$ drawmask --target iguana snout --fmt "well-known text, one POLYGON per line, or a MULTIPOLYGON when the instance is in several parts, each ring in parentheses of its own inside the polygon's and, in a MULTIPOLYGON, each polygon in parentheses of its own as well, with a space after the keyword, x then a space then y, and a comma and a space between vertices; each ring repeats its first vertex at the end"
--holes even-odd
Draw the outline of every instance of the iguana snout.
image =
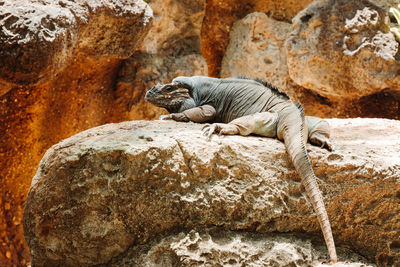
POLYGON ((181 106, 184 101, 191 97, 187 88, 183 88, 181 84, 173 83, 166 84, 158 84, 153 87, 146 92, 144 99, 149 102, 159 107, 165 108, 169 110, 173 109, 177 109, 181 106))

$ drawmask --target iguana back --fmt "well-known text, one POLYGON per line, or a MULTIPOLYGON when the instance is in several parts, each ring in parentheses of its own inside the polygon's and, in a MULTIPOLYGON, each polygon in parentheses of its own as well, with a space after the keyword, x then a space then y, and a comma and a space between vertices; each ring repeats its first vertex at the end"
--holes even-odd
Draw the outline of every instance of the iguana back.
POLYGON ((269 88, 254 79, 232 78, 221 79, 199 76, 192 77, 179 77, 174 79, 173 82, 183 84, 192 88, 192 96, 196 106, 212 105, 216 110, 216 115, 213 122, 220 122, 227 123, 239 117, 265 111, 279 111, 287 106, 287 102, 291 103, 288 97, 279 93, 276 89, 269 88))

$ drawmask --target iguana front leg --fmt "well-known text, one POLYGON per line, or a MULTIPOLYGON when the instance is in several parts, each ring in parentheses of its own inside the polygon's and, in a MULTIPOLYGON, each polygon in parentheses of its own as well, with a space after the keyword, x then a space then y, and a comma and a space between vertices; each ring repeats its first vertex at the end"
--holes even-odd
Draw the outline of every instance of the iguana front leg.
POLYGON ((203 122, 210 121, 215 117, 216 113, 216 111, 212 106, 208 105, 204 105, 202 106, 196 107, 185 110, 183 112, 177 113, 171 113, 167 115, 162 115, 158 118, 161 120, 171 120, 187 122, 189 121, 198 122, 203 122))
POLYGON ((159 120, 172 120, 177 121, 186 122, 190 121, 188 117, 185 114, 181 113, 171 113, 167 115, 161 115, 159 118, 159 120))

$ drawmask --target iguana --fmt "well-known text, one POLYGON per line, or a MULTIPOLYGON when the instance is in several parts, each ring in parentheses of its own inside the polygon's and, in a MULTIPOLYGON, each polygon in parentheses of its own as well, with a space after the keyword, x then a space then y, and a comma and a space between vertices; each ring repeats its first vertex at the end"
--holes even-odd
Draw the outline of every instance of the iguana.
POLYGON ((301 179, 307 194, 317 215, 330 256, 332 262, 338 261, 330 224, 321 193, 316 182, 316 178, 309 160, 305 145, 307 141, 307 136, 311 144, 317 145, 332 150, 332 145, 329 140, 330 131, 329 125, 326 121, 316 117, 304 116, 302 107, 298 104, 293 104, 289 97, 268 83, 257 79, 237 77, 221 79, 199 76, 191 77, 177 77, 168 84, 158 84, 146 92, 145 100, 157 106, 167 109, 170 114, 161 116, 160 119, 170 119, 178 121, 214 122, 204 128, 204 133, 209 139, 213 133, 246 135, 253 134, 269 137, 276 137, 284 142, 288 153, 301 179))

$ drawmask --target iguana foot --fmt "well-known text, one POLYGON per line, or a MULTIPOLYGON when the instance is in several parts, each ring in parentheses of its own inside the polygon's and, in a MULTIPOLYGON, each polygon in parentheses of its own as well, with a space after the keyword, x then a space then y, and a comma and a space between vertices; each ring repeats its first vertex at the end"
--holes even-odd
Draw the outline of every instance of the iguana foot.
POLYGON ((159 120, 172 120, 180 122, 188 122, 189 120, 186 116, 185 114, 181 113, 171 113, 167 115, 161 115, 159 118, 159 120))
POLYGON ((310 143, 316 146, 327 149, 328 151, 332 151, 334 150, 334 146, 329 139, 325 136, 320 135, 316 134, 309 138, 310 143))
POLYGON ((213 133, 216 133, 222 135, 234 135, 239 134, 239 130, 238 130, 237 126, 236 126, 232 124, 219 123, 215 123, 211 124, 208 124, 203 127, 203 135, 205 135, 209 141, 213 133))

